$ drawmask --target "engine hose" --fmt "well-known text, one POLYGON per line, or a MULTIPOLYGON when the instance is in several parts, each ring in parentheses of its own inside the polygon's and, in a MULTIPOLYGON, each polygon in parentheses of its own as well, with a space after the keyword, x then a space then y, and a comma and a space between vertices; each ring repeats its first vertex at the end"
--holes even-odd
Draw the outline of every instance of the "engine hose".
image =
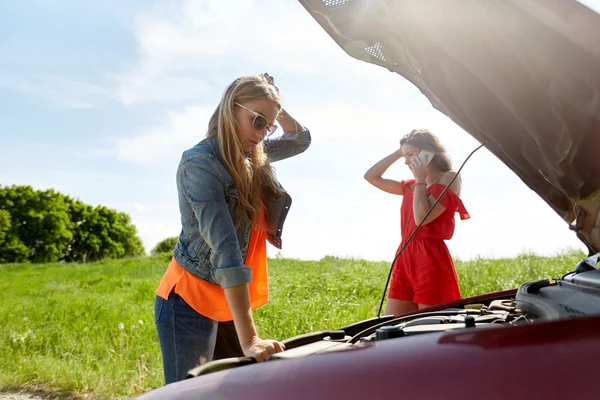
POLYGON ((365 336, 369 335, 375 332, 379 327, 387 326, 425 317, 436 316, 456 316, 457 314, 462 315, 480 314, 480 310, 464 310, 464 312, 458 312, 455 310, 450 311, 439 311, 427 312, 418 314, 414 314, 406 316, 402 316, 391 320, 387 320, 381 323, 370 327, 360 332, 349 339, 347 343, 352 344, 356 343, 361 338, 365 336))

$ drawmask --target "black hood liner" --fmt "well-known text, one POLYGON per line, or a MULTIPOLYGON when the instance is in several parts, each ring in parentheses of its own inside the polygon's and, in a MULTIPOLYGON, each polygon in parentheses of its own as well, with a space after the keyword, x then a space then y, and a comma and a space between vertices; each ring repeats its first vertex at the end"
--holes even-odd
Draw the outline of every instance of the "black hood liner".
POLYGON ((568 223, 574 222, 578 205, 582 217, 578 222, 580 238, 594 251, 600 250, 600 64, 600 15, 574 0, 300 0, 304 7, 341 47, 353 57, 382 66, 401 75, 419 88, 434 106, 482 143, 538 194, 568 223))

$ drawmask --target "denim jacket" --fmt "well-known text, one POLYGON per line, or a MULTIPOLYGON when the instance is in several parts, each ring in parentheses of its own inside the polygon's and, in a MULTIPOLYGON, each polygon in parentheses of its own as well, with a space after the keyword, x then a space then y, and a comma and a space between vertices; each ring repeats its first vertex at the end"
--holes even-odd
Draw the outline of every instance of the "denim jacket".
MULTIPOLYGON (((177 183, 182 230, 174 250, 174 258, 184 269, 199 278, 225 288, 252 282, 251 269, 244 265, 252 228, 250 221, 244 217, 240 217, 237 226, 234 224, 238 199, 238 190, 233 180, 222 163, 222 158, 217 139, 205 139, 195 146, 183 153, 177 172, 177 183)), ((284 131, 282 136, 274 138, 265 138, 263 143, 269 162, 275 162, 300 154, 309 147, 311 140, 310 132, 306 129, 295 132, 284 131)), ((282 188, 284 195, 265 203, 265 219, 267 227, 267 240, 277 248, 281 248, 281 237, 284 222, 291 203, 291 196, 282 188)))

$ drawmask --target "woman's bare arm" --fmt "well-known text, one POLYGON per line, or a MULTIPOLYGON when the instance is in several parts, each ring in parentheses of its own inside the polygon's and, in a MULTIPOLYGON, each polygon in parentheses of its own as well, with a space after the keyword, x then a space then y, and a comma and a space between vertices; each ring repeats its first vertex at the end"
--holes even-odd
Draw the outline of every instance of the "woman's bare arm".
POLYGON ((402 186, 401 182, 394 180, 383 178, 382 176, 392 164, 402 157, 403 157, 402 150, 398 149, 375 164, 365 173, 364 178, 370 183, 376 187, 386 192, 393 194, 402 195, 402 186))

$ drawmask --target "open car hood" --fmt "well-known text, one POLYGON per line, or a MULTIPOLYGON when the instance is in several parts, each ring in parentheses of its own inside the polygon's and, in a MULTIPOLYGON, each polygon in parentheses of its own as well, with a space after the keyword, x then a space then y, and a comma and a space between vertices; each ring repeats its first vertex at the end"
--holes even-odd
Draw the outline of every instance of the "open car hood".
POLYGON ((382 66, 401 75, 419 88, 432 104, 480 142, 510 168, 533 190, 538 194, 575 230, 592 253, 600 250, 600 15, 574 0, 426 0, 298 0, 347 54, 358 59, 382 66))

